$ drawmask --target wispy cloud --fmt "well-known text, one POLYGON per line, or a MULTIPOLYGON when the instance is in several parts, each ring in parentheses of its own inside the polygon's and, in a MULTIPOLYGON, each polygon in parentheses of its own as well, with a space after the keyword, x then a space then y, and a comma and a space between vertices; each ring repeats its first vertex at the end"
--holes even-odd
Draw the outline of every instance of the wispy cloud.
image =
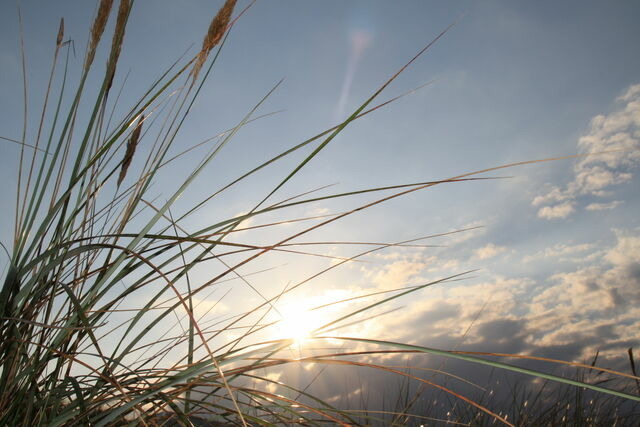
POLYGON ((575 203, 568 201, 561 203, 554 206, 547 206, 543 207, 538 210, 538 217, 545 219, 560 219, 565 218, 571 214, 575 211, 574 204, 575 203))
POLYGON ((623 202, 619 200, 615 200, 608 203, 592 203, 586 206, 585 209, 588 210, 593 211, 612 210, 624 203, 623 202))
POLYGON ((494 257, 506 251, 506 247, 498 246, 492 243, 487 244, 487 245, 476 250, 474 253, 475 258, 482 260, 489 259, 494 257))
MULTIPOLYGON (((546 192, 534 198, 532 205, 539 207, 538 217, 546 219, 563 219, 575 212, 580 198, 587 197, 603 197, 611 195, 610 188, 630 181, 636 168, 640 163, 640 83, 628 88, 625 93, 616 100, 619 108, 608 115, 598 115, 591 120, 589 131, 578 140, 578 149, 580 153, 605 153, 591 156, 586 156, 577 161, 573 168, 573 179, 564 186, 553 186, 546 192)), ((619 202, 614 201, 608 203, 592 202, 585 207, 589 210, 613 209, 619 206, 619 202)))
POLYGON ((568 244, 557 244, 542 251, 540 251, 532 255, 525 256, 523 259, 524 262, 529 262, 538 259, 547 259, 552 258, 560 261, 564 261, 569 257, 576 256, 580 253, 583 259, 586 252, 591 251, 595 248, 595 244, 587 243, 574 245, 568 244))
POLYGON ((403 286, 413 277, 420 273, 425 266, 423 262, 412 260, 403 259, 389 264, 373 275, 372 282, 378 287, 382 289, 387 288, 393 288, 403 286))

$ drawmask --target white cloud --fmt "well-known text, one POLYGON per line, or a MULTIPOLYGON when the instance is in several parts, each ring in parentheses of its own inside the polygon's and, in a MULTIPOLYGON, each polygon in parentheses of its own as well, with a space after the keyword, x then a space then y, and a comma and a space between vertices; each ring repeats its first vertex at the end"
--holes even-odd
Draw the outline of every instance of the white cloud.
POLYGON ((476 250, 474 254, 475 257, 482 260, 492 258, 507 250, 505 247, 498 246, 492 243, 490 243, 485 246, 476 250))
POLYGON ((260 378, 253 378, 255 385, 260 385, 268 392, 274 394, 278 389, 278 383, 283 373, 275 371, 271 371, 260 378))
POLYGON ((534 206, 538 206, 542 204, 548 204, 548 203, 564 201, 566 197, 563 191, 557 186, 553 186, 546 194, 535 197, 531 204, 534 206))
POLYGON ((464 231, 448 235, 444 238, 446 238, 446 245, 451 246, 458 245, 464 243, 473 238, 477 238, 487 233, 486 225, 488 225, 484 222, 478 221, 474 221, 457 228, 460 230, 466 230, 464 231))
MULTIPOLYGON (((618 367, 625 354, 625 349, 640 342, 632 325, 637 325, 640 311, 640 229, 619 231, 614 229, 615 239, 612 244, 594 243, 562 243, 530 255, 528 259, 542 259, 555 274, 541 272, 534 277, 504 277, 487 272, 481 282, 477 279, 443 283, 421 290, 354 318, 363 321, 337 333, 346 336, 362 336, 440 348, 465 348, 483 351, 530 354, 569 360, 592 358, 596 348, 600 348, 600 357, 618 367), (563 270, 558 270, 559 262, 568 260, 576 262, 563 270), (370 317, 393 309, 397 310, 380 317, 370 317)), ((368 278, 368 287, 373 283, 378 287, 394 288, 412 281, 416 283, 431 275, 429 269, 445 260, 397 251, 399 256, 383 260, 383 265, 362 267, 368 278)), ((489 244, 475 252, 472 256, 504 252, 497 246, 489 244)), ((391 294, 366 300, 366 305, 391 294)), ((365 349, 366 345, 357 344, 354 349, 365 349)), ((462 254, 461 266, 469 256, 462 254)), ((356 301, 352 309, 365 301, 356 301)), ((439 270, 435 275, 447 274, 439 270)), ((371 292, 365 288, 362 293, 371 292)))
POLYGON ((546 219, 561 219, 565 218, 575 211, 574 204, 571 202, 565 202, 559 205, 551 206, 545 206, 538 210, 538 217, 546 219))
MULTIPOLYGON (((621 107, 607 115, 598 115, 591 120, 588 132, 578 140, 578 152, 587 155, 578 160, 573 167, 573 180, 563 187, 553 186, 545 193, 533 198, 532 206, 548 205, 539 209, 538 216, 545 219, 565 218, 575 211, 576 201, 579 197, 599 197, 609 194, 608 188, 628 182, 633 178, 634 171, 640 163, 640 83, 628 88, 625 93, 616 100, 621 107), (585 154, 597 153, 593 155, 585 154)), ((612 209, 618 205, 613 202, 608 205, 601 203, 591 203, 586 207, 590 210, 612 209)))
POLYGON ((441 273, 446 271, 451 272, 460 268, 460 262, 456 259, 446 259, 441 257, 433 256, 426 258, 425 262, 430 266, 426 271, 430 273, 441 273))
POLYGON ((580 253, 582 258, 585 257, 584 253, 595 248, 595 244, 587 243, 582 244, 573 245, 561 244, 557 244, 542 251, 536 253, 532 255, 526 256, 523 259, 524 262, 529 262, 538 259, 547 259, 551 258, 559 260, 566 260, 568 256, 573 256, 580 253))
MULTIPOLYGON (((531 344, 544 346, 559 345, 592 341, 603 345, 609 343, 613 344, 629 334, 627 325, 629 321, 634 321, 640 313, 638 306, 640 299, 637 290, 640 283, 640 234, 627 231, 615 231, 617 239, 615 246, 603 249, 603 256, 598 257, 599 261, 573 271, 555 274, 550 278, 552 285, 545 288, 533 296, 527 310, 528 325, 533 334, 531 344)), ((637 341, 637 334, 630 339, 637 341)), ((615 353, 614 347, 610 352, 615 353)))
POLYGON ((419 274, 425 266, 424 262, 418 260, 408 259, 402 259, 386 265, 381 269, 373 273, 370 272, 372 282, 379 288, 383 289, 400 287, 406 285, 409 280, 419 274))
POLYGON ((560 244, 534 254, 530 258, 554 258, 554 262, 567 258, 586 259, 595 254, 588 263, 578 263, 574 269, 538 279, 494 277, 480 283, 453 282, 421 291, 402 301, 403 309, 388 316, 367 323, 368 332, 377 336, 423 345, 448 347, 463 345, 471 348, 497 351, 526 353, 566 359, 582 360, 592 357, 596 347, 601 347, 600 356, 605 359, 616 360, 624 356, 624 347, 638 341, 638 335, 630 328, 640 317, 640 295, 637 290, 640 286, 640 230, 615 231, 616 241, 608 247, 600 243, 560 244), (402 331, 403 336, 397 337, 398 331, 402 331))
POLYGON ((593 211, 612 210, 624 203, 623 202, 618 200, 617 200, 607 203, 592 203, 586 206, 585 209, 588 210, 593 211))
MULTIPOLYGON (((618 241, 617 245, 606 254, 605 258, 614 265, 620 268, 627 268, 640 265, 640 237, 621 230, 614 230, 618 241)), ((636 272, 640 274, 640 271, 636 272)))

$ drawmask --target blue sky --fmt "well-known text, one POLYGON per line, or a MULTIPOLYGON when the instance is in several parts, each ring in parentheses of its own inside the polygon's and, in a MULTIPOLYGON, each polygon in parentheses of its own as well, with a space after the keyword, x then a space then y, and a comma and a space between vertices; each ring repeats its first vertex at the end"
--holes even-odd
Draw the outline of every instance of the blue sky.
MULTIPOLYGON (((345 118, 421 48, 455 20, 458 24, 381 94, 382 101, 433 80, 430 85, 351 125, 273 199, 277 201, 327 184, 336 184, 323 193, 440 179, 514 162, 614 150, 606 154, 511 168, 490 173, 508 179, 451 184, 414 193, 353 216, 303 240, 400 241, 477 225, 484 228, 434 240, 439 248, 391 248, 366 257, 365 262, 348 264, 292 299, 294 304, 306 297, 319 301, 416 284, 472 269, 479 269, 466 281, 436 286, 388 307, 403 307, 392 315, 354 326, 349 332, 424 345, 522 353, 584 361, 599 349, 603 363, 622 368, 627 347, 637 348, 640 340, 640 238, 638 176, 640 155, 640 28, 637 24, 640 8, 638 2, 556 1, 340 1, 258 0, 235 25, 216 67, 178 141, 176 151, 233 126, 281 78, 286 79, 260 112, 285 111, 244 128, 181 201, 183 208, 217 185, 345 118)), ((123 106, 140 95, 147 82, 187 50, 193 55, 221 1, 136 1, 115 85, 122 85, 124 72, 130 72, 122 98, 123 106)), ((64 16, 67 36, 75 41, 78 68, 94 9, 91 1, 41 2, 22 1, 29 88, 29 106, 37 108, 44 88, 59 18, 64 16)), ((0 10, 0 136, 18 139, 21 131, 22 93, 16 5, 4 3, 0 10)), ((285 161, 199 213, 184 227, 195 228, 212 219, 247 212, 295 163, 295 159, 285 161)), ((332 261, 278 256, 259 262, 253 269, 279 267, 251 281, 269 295, 332 261)), ((183 158, 152 190, 162 196, 205 154, 204 150, 183 158)), ((15 182, 18 146, 1 140, 0 177, 4 183, 15 182)), ((333 213, 373 198, 310 205, 291 214, 295 217, 333 213)), ((246 297, 257 303, 259 297, 237 287, 219 309, 223 315, 246 297)), ((316 248, 317 253, 351 257, 358 249, 335 245, 316 248)), ((3 243, 11 242, 12 217, 4 214, 0 228, 3 243)), ((4 185, 0 194, 2 202, 11 206, 14 188, 4 185)), ((268 241, 274 237, 267 233, 252 238, 268 241)))

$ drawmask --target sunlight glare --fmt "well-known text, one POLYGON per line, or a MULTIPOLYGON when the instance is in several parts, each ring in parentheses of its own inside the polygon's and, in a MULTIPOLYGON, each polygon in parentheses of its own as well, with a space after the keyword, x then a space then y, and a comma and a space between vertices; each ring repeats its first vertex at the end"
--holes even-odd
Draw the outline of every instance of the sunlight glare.
POLYGON ((323 318, 319 310, 311 310, 303 304, 291 304, 279 309, 282 315, 282 319, 277 325, 279 338, 292 339, 299 345, 309 338, 314 330, 326 323, 323 318))

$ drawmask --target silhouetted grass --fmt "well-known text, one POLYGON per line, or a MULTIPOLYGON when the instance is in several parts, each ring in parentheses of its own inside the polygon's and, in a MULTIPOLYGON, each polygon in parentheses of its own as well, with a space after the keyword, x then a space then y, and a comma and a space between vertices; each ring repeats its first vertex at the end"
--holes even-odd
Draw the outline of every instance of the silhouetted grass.
MULTIPOLYGON (((450 29, 446 29, 377 89, 346 120, 237 175, 230 183, 207 189, 193 206, 181 207, 182 215, 174 216, 178 199, 244 126, 261 117, 256 113, 280 83, 275 84, 232 128, 216 137, 206 156, 182 179, 175 177, 176 189, 163 201, 150 199, 150 186, 174 159, 170 150, 219 56, 235 10, 235 1, 227 0, 212 21, 199 52, 190 59, 180 60, 149 84, 145 94, 119 114, 112 113, 119 99, 113 88, 133 1, 121 0, 115 13, 113 0, 100 0, 88 39, 87 48, 77 82, 70 78, 71 44, 65 40, 63 20, 57 35, 52 67, 35 138, 27 138, 25 122, 21 145, 15 207, 15 231, 0 297, 0 425, 93 425, 138 424, 231 425, 314 424, 359 424, 365 418, 344 408, 334 407, 296 385, 279 382, 264 373, 292 364, 341 365, 387 372, 441 391, 472 413, 508 424, 510 420, 481 399, 466 396, 434 379, 406 374, 402 369, 358 361, 356 350, 290 357, 291 338, 265 340, 264 333, 277 327, 279 320, 273 320, 279 298, 344 264, 389 247, 422 245, 432 235, 401 242, 330 242, 335 245, 356 243, 370 248, 354 256, 341 257, 305 250, 310 243, 320 246, 326 242, 296 242, 297 238, 394 198, 436 186, 484 178, 476 175, 516 165, 506 165, 439 180, 313 196, 306 193, 277 203, 270 199, 348 125, 396 99, 377 101, 382 91, 450 29), (188 221, 194 213, 257 172, 304 148, 312 148, 256 205, 249 202, 243 215, 218 218, 196 231, 189 231, 188 221), (330 258, 334 263, 273 295, 252 285, 240 269, 273 252, 330 258), (242 283, 262 298, 256 306, 235 306, 233 316, 213 318, 197 313, 198 305, 215 286, 232 279, 242 283), (352 209, 324 216, 297 217, 293 208, 327 200, 350 197, 369 193, 377 198, 352 209), (117 15, 105 66, 97 58, 109 18, 117 15), (269 244, 247 244, 246 234, 268 229, 276 235, 269 244), (294 233, 280 226, 293 223, 302 224, 294 233), (269 384, 288 394, 270 392, 269 384), (258 225, 241 225, 252 218, 258 225), (234 239, 241 230, 246 238, 234 239)), ((611 395, 638 400, 632 391, 621 391, 503 363, 484 356, 370 339, 338 336, 339 327, 369 319, 373 310, 397 298, 443 282, 461 279, 466 272, 417 286, 361 296, 364 307, 341 314, 312 331, 314 343, 340 342, 376 347, 375 352, 387 355, 397 351, 439 355, 587 388, 606 399, 611 395)), ((368 407, 371 419, 365 421, 385 420, 382 412, 368 407)))

